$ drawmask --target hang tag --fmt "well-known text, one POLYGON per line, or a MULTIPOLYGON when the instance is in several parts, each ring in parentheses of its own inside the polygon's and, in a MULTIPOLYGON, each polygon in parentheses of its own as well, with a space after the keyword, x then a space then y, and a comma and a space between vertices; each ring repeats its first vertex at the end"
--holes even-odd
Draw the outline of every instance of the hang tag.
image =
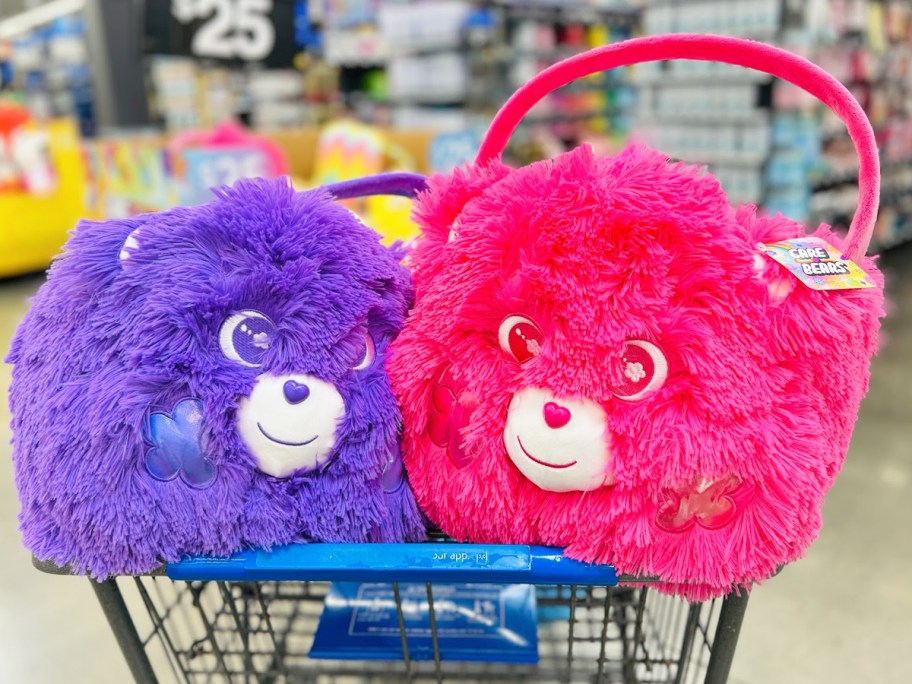
POLYGON ((819 238, 813 236, 786 240, 769 244, 759 243, 758 248, 765 254, 785 267, 809 288, 817 290, 838 290, 871 288, 876 286, 865 271, 852 261, 841 254, 839 250, 819 238))

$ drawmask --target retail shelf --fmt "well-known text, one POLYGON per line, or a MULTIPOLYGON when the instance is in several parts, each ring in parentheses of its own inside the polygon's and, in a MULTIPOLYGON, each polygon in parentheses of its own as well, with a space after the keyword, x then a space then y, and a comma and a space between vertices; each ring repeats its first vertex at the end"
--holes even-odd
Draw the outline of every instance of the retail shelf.
POLYGON ((763 85, 771 82, 774 78, 766 74, 746 70, 743 75, 730 73, 724 74, 714 74, 710 73, 700 74, 677 74, 670 72, 661 75, 645 77, 638 75, 635 70, 630 84, 639 87, 662 87, 685 86, 718 87, 737 85, 763 85))
POLYGON ((743 167, 755 167, 763 165, 767 157, 765 153, 747 154, 722 153, 706 151, 683 151, 682 155, 675 154, 681 150, 663 149, 663 152, 674 158, 693 163, 700 163, 712 166, 743 167))
POLYGON ((579 112, 569 113, 531 114, 525 117, 521 123, 527 125, 583 121, 610 116, 614 114, 624 114, 629 113, 629 110, 622 108, 596 108, 598 109, 584 110, 579 112))
POLYGON ((588 19, 592 22, 600 21, 606 17, 633 18, 637 17, 642 13, 642 8, 626 3, 603 7, 591 4, 583 5, 562 0, 495 0, 491 4, 517 12, 556 12, 569 17, 580 17, 580 19, 588 19))
MULTIPOLYGON (((840 186, 858 183, 859 168, 850 168, 811 176, 811 192, 820 192, 836 188, 840 186)), ((881 176, 885 177, 894 172, 906 170, 912 170, 912 159, 881 163, 881 176)), ((885 179, 882 181, 884 186, 889 186, 889 181, 885 179)))
POLYGON ((754 109, 749 111, 703 113, 697 112, 652 110, 647 112, 643 111, 637 111, 638 123, 647 125, 653 123, 664 125, 671 123, 678 125, 710 125, 714 126, 725 125, 763 124, 769 123, 769 111, 754 109))

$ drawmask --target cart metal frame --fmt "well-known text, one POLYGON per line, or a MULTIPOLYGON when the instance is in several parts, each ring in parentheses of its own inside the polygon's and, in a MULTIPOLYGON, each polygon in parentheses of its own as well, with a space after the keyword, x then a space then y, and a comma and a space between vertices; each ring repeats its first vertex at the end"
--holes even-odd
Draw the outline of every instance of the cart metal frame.
MULTIPOLYGON (((610 684, 724 684, 728 679, 749 595, 744 591, 701 604, 664 596, 651 587, 654 578, 617 577, 610 566, 590 566, 563 558, 559 549, 522 546, 432 544, 364 545, 324 544, 301 545, 275 553, 243 552, 227 560, 190 559, 145 576, 92 581, 93 589, 137 684, 159 684, 161 674, 169 672, 177 682, 273 683, 474 681, 591 682, 610 684), (540 663, 535 665, 454 662, 441 659, 434 605, 434 582, 497 583, 529 583, 538 586, 538 605, 551 616, 538 621, 540 663), (402 650, 401 661, 310 660, 306 656, 330 581, 384 582, 393 586, 402 650), (429 609, 433 660, 416 660, 411 655, 399 590, 401 582, 424 583, 429 609), (425 560, 456 548, 474 553, 483 548, 486 562, 474 568, 445 563, 429 569, 425 560), (371 563, 358 563, 356 558, 371 558, 371 563)), ((35 566, 46 572, 69 574, 67 569, 36 561, 35 566)))

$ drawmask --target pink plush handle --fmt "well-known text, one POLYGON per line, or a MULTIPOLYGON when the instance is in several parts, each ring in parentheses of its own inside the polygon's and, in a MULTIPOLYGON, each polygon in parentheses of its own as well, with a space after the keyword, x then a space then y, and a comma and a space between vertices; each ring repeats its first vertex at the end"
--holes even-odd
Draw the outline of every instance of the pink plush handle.
POLYGON ((857 260, 864 255, 869 245, 877 215, 880 185, 879 157, 874 133, 862 108, 847 89, 831 75, 807 60, 784 50, 749 40, 710 35, 672 34, 634 39, 591 50, 558 63, 543 71, 513 94, 495 117, 480 147, 476 163, 483 163, 501 155, 509 138, 525 114, 546 95, 578 78, 618 67, 645 62, 675 59, 715 61, 756 69, 793 83, 819 99, 834 111, 846 125, 859 157, 859 204, 842 251, 850 259, 857 260))

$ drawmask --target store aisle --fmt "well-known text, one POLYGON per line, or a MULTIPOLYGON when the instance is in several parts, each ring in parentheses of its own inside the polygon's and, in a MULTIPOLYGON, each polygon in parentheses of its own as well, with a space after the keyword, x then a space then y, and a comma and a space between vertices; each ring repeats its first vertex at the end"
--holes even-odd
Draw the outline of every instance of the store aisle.
MULTIPOLYGON (((752 594, 732 677, 733 684, 856 684, 860 682, 906 684, 912 680, 912 662, 904 652, 912 624, 912 470, 910 414, 912 403, 912 245, 889 255, 882 264, 888 274, 894 310, 885 326, 885 348, 875 362, 870 394, 865 402, 849 459, 826 504, 824 532, 804 561, 789 568, 752 594)), ((86 580, 45 576, 31 568, 29 554, 22 549, 14 518, 18 509, 9 457, 8 411, 4 401, 0 413, 0 553, 4 560, 0 574, 0 683, 27 684, 122 684, 129 681, 129 674, 86 580)), ((0 284, 0 348, 5 356, 11 334, 40 281, 32 278, 0 284)), ((3 388, 9 382, 9 366, 0 366, 3 388)))
POLYGON ((907 654, 912 624, 912 480, 912 244, 889 253, 880 264, 888 279, 888 318, 884 323, 881 352, 874 361, 869 394, 863 403, 849 456, 824 505, 824 530, 803 561, 786 568, 778 577, 753 592, 731 678, 738 684, 860 684, 906 684, 912 681, 912 661, 907 654))
MULTIPOLYGON (((3 400, 0 404, 0 556, 3 560, 0 566, 0 682, 8 684, 125 684, 130 681, 130 674, 99 608, 89 584, 85 579, 45 575, 33 569, 30 554, 22 547, 16 521, 19 508, 14 485, 9 443, 10 439, 9 413, 6 397, 11 367, 0 363, 0 379, 3 389, 3 400)), ((14 329, 28 308, 28 300, 42 281, 34 277, 0 283, 0 352, 5 358, 14 329)))

